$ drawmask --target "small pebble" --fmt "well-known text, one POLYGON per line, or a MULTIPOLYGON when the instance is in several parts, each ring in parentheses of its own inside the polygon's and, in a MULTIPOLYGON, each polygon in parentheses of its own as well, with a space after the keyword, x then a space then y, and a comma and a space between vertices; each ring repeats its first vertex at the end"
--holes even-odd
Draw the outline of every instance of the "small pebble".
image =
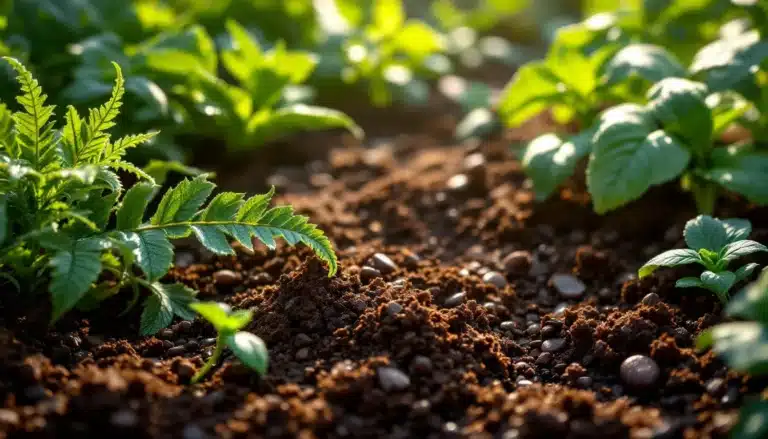
POLYGON ((523 379, 516 382, 519 387, 524 387, 532 385, 533 383, 532 381, 525 379, 523 379))
POLYGON ((234 284, 238 281, 240 276, 232 270, 223 269, 217 271, 213 273, 213 280, 216 284, 225 286, 234 284))
POLYGON ((187 320, 185 320, 178 323, 175 328, 175 332, 181 334, 186 333, 190 331, 192 327, 192 322, 187 320))
POLYGON ((393 272, 398 268, 396 264, 386 255, 381 253, 377 253, 373 255, 371 261, 371 265, 380 272, 384 274, 389 274, 393 272))
POLYGON ((583 377, 579 377, 576 381, 576 385, 581 388, 586 389, 590 388, 591 387, 593 383, 593 379, 591 377, 587 376, 581 376, 583 377))
POLYGON ((569 274, 554 274, 550 280, 555 289, 560 293, 561 297, 568 299, 576 299, 581 297, 587 289, 584 283, 574 276, 569 274))
POLYGON ((170 357, 179 356, 183 354, 184 354, 185 350, 184 346, 176 346, 169 349, 168 348, 167 355, 170 357))
POLYGON ((170 340, 174 338, 174 332, 170 329, 166 328, 159 331, 158 336, 159 339, 164 340, 170 340))
POLYGON ((634 355, 624 360, 620 368, 620 375, 623 381, 628 385, 635 388, 647 388, 653 386, 659 378, 660 374, 660 369, 656 362, 649 357, 642 355, 634 355))
POLYGON ((382 389, 388 392, 393 391, 401 391, 407 389, 410 385, 410 378, 405 373, 394 367, 381 367, 377 370, 380 385, 382 389))
POLYGON ((308 335, 303 333, 299 333, 294 339, 295 342, 297 346, 307 346, 311 344, 312 343, 312 339, 308 335))
POLYGON ((509 331, 514 330, 516 326, 515 322, 511 321, 502 321, 499 326, 501 330, 505 331, 509 331))
POLYGON ((205 439, 208 437, 205 433, 199 426, 193 424, 189 424, 184 427, 182 434, 183 439, 205 439))
POLYGON ((525 276, 531 268, 533 259, 530 252, 520 250, 522 251, 514 251, 502 260, 502 263, 507 273, 511 276, 525 276))
POLYGON ((418 267, 418 265, 421 260, 420 256, 414 253, 409 251, 405 251, 404 254, 404 260, 406 267, 413 269, 418 267))
POLYGON ((655 293, 650 293, 645 296, 644 296, 642 300, 642 304, 651 306, 660 303, 661 301, 660 297, 655 293))
POLYGON ((295 357, 298 360, 305 360, 310 357, 309 356, 310 353, 308 348, 305 347, 298 350, 295 357))
POLYGON ((706 389, 709 394, 716 397, 720 397, 724 394, 726 389, 725 380, 721 378, 715 378, 711 380, 706 384, 706 389))
POLYGON ((4 424, 12 426, 18 424, 20 420, 20 416, 14 411, 7 409, 0 409, 0 425, 4 424))
POLYGON ((372 267, 368 266, 362 266, 360 273, 360 279, 364 282, 369 282, 374 279, 381 277, 382 273, 378 270, 372 267))
POLYGON ((549 352, 542 352, 538 357, 536 360, 536 364, 541 366, 549 364, 552 360, 553 358, 553 354, 549 352))
POLYGON ((193 352, 199 349, 200 345, 199 344, 196 340, 189 340, 184 346, 185 350, 189 352, 193 352))
POLYGON ((483 275, 483 281, 490 284, 494 285, 497 289, 503 289, 507 286, 507 282, 503 275, 495 271, 489 271, 483 275))
POLYGON ((546 340, 547 339, 556 338, 559 334, 559 329, 551 325, 545 325, 541 330, 541 338, 546 340))
POLYGON ((544 341, 541 346, 541 350, 544 352, 556 352, 564 348, 566 344, 566 340, 562 338, 553 338, 544 341))
POLYGON ((202 346, 206 347, 215 345, 216 342, 216 338, 207 338, 202 340, 202 346))
POLYGON ((402 305, 396 302, 390 302, 387 306, 386 312, 388 316, 393 317, 400 313, 403 309, 402 305))
POLYGON ((463 174, 457 174, 450 178, 447 183, 447 187, 451 190, 455 191, 459 191, 466 190, 469 184, 469 179, 467 175, 463 174))
POLYGON ((412 373, 425 375, 431 373, 433 365, 431 359, 425 356, 420 355, 415 357, 411 362, 410 369, 412 373))
POLYGON ((452 308, 450 307, 455 307, 459 305, 465 301, 466 297, 466 293, 464 292, 460 292, 455 294, 454 294, 447 298, 444 304, 447 307, 452 308))
POLYGON ((188 382, 192 378, 196 372, 196 368, 187 360, 183 360, 178 363, 177 369, 177 374, 180 380, 184 382, 188 382))
POLYGON ((122 409, 113 413, 110 418, 110 423, 114 426, 120 428, 132 428, 136 426, 139 422, 139 418, 133 410, 126 409, 122 409))
POLYGON ((533 323, 526 328, 526 332, 529 336, 534 337, 540 334, 541 330, 541 326, 537 323, 533 323))

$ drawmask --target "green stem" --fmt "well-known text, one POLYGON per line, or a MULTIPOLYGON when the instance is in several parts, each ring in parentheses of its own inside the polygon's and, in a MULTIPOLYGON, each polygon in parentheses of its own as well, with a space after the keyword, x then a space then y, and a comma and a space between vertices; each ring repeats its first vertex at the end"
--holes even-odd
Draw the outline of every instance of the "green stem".
POLYGON ((191 379, 191 383, 194 384, 200 381, 210 370, 218 361, 223 351, 225 346, 225 342, 223 334, 218 334, 217 337, 215 349, 211 356, 203 366, 191 379))
POLYGON ((691 182, 691 189, 693 193, 697 208, 699 213, 709 215, 713 214, 717 197, 717 186, 710 182, 703 181, 694 177, 691 182))

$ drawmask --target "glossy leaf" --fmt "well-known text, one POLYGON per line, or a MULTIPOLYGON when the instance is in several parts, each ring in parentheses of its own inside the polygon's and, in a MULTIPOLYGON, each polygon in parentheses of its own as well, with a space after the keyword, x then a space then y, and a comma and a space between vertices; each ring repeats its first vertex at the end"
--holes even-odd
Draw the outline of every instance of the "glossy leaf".
POLYGON ((146 183, 138 183, 127 191, 117 212, 117 228, 121 230, 129 230, 138 227, 142 222, 147 207, 154 194, 156 189, 153 185, 146 183))
POLYGON ((261 375, 266 375, 268 367, 268 354, 266 346, 260 338, 248 332, 237 332, 226 339, 228 346, 242 363, 255 371, 261 375))
POLYGON ((709 271, 704 271, 700 278, 704 287, 716 293, 720 297, 725 297, 730 289, 736 281, 736 275, 729 271, 724 271, 717 273, 709 271))
POLYGON ((696 251, 689 249, 677 249, 664 252, 656 256, 647 262, 639 269, 638 274, 640 278, 642 278, 649 275, 660 267, 672 267, 696 263, 702 263, 700 256, 696 251))
POLYGON ((605 66, 604 81, 608 84, 616 84, 634 77, 639 77, 651 83, 655 83, 669 77, 683 77, 686 72, 684 68, 674 55, 662 47, 648 44, 633 44, 621 49, 605 66))
POLYGON ((693 151, 702 152, 708 150, 710 146, 714 127, 711 111, 706 103, 707 88, 703 84, 679 78, 667 78, 654 85, 648 93, 649 101, 648 105, 654 118, 660 122, 666 133, 675 134, 684 139, 693 151))
POLYGON ((731 261, 750 254, 758 252, 764 252, 768 251, 768 247, 760 243, 750 240, 740 240, 726 245, 723 250, 722 259, 726 261, 731 261))
POLYGON ((705 332, 696 343, 700 347, 712 346, 713 351, 719 356, 732 368, 737 371, 756 375, 768 373, 768 349, 764 349, 768 344, 768 326, 757 322, 733 322, 718 325, 705 332))
POLYGON ((716 253, 720 251, 729 241, 729 237, 723 222, 708 215, 700 215, 695 218, 687 222, 684 229, 684 235, 686 243, 693 250, 698 251, 701 249, 706 249, 716 253))
POLYGON ((768 272, 764 272, 757 281, 749 285, 731 299, 728 304, 725 311, 730 316, 757 321, 759 322, 768 323, 768 272))
POLYGON ((588 130, 565 140, 555 134, 546 134, 538 137, 529 143, 525 150, 522 160, 522 164, 528 176, 533 180, 536 197, 540 201, 545 199, 566 179, 572 175, 579 160, 587 156, 591 152, 593 130, 588 130))

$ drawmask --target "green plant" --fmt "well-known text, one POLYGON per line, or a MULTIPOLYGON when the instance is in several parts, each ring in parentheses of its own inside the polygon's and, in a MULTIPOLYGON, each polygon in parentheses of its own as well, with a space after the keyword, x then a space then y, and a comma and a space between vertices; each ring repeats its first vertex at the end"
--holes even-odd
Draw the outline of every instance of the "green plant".
POLYGON ((15 59, 6 58, 17 72, 22 94, 17 98, 22 110, 13 113, 4 105, 0 106, 0 272, 4 278, 33 294, 45 287, 51 294, 53 322, 75 306, 90 308, 126 287, 132 287, 134 294, 129 309, 139 300, 141 286, 149 290, 141 320, 141 334, 151 334, 168 325, 175 315, 191 319, 187 305, 194 300, 195 292, 179 284, 167 285, 159 282, 172 265, 174 253, 171 240, 193 235, 207 248, 217 254, 234 254, 229 238, 251 247, 253 237, 271 247, 275 247, 275 238, 282 237, 291 245, 303 242, 329 265, 329 276, 337 270, 336 256, 327 237, 304 217, 294 215, 291 206, 267 208, 275 191, 245 199, 243 194, 228 192, 219 193, 205 204, 215 187, 204 175, 183 181, 164 193, 149 219, 144 219, 159 188, 148 173, 123 160, 126 151, 152 138, 156 133, 129 135, 113 141, 109 133, 118 115, 124 90, 123 76, 118 65, 114 65, 118 75, 110 98, 103 106, 89 111, 87 118, 82 119, 73 107, 67 107, 65 127, 57 131, 53 118, 55 106, 46 104, 46 95, 27 69, 15 59), (141 181, 125 192, 116 171, 133 172, 141 181))
MULTIPOLYGON (((697 348, 702 349, 711 348, 725 363, 736 371, 763 377, 768 371, 768 272, 764 271, 759 280, 746 288, 732 299, 725 309, 726 316, 745 320, 723 323, 715 326, 700 335, 697 341, 697 348)), ((758 439, 768 436, 768 395, 764 391, 762 396, 746 402, 742 406, 738 423, 731 432, 731 437, 735 439, 758 439)))
POLYGON ((654 257, 641 267, 638 272, 640 278, 646 277, 660 267, 673 267, 696 263, 703 266, 706 270, 698 277, 687 277, 677 280, 676 286, 682 288, 700 287, 715 293, 722 303, 728 303, 729 296, 728 292, 735 283, 747 279, 759 265, 754 263, 747 264, 734 271, 727 270, 730 263, 749 254, 768 251, 768 247, 755 241, 746 239, 751 232, 751 223, 743 219, 732 219, 720 220, 705 215, 701 215, 687 222, 684 231, 685 242, 689 248, 666 251, 654 257))
POLYGON ((224 349, 228 346, 241 362, 261 375, 266 374, 268 366, 268 354, 265 343, 258 336, 241 330, 250 323, 253 313, 249 310, 232 311, 227 304, 212 302, 197 302, 189 306, 214 326, 217 332, 216 344, 213 353, 200 370, 192 377, 191 382, 196 383, 206 376, 212 367, 217 364, 224 349))

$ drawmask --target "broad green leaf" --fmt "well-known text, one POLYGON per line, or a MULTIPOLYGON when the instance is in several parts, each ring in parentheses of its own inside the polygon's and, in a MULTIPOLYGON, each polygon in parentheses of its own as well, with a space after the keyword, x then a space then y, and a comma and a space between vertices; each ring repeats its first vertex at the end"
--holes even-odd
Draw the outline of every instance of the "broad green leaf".
POLYGON ((164 296, 168 301, 174 314, 185 320, 193 320, 196 315, 194 311, 189 306, 195 302, 196 291, 191 289, 180 283, 170 284, 155 283, 151 286, 156 295, 164 296))
POLYGON ((654 130, 650 122, 632 107, 625 107, 604 114, 598 124, 597 131, 593 139, 592 152, 587 170, 587 184, 595 209, 600 214, 621 206, 640 197, 652 186, 667 182, 678 177, 687 166, 690 159, 690 153, 681 143, 661 130, 654 130))
POLYGON ((274 139, 301 131, 314 131, 341 128, 346 129, 358 138, 363 138, 363 131, 350 117, 341 112, 321 107, 316 107, 299 104, 279 109, 265 117, 257 116, 248 124, 249 140, 250 146, 259 145, 274 139))
POLYGON ((154 179, 157 185, 163 185, 167 178, 168 174, 172 172, 187 176, 195 177, 200 175, 205 174, 212 178, 214 175, 210 173, 206 174, 203 170, 193 167, 185 165, 181 162, 175 161, 155 160, 153 159, 143 168, 144 172, 154 179))
POLYGON ((685 69, 675 56, 662 47, 649 44, 632 44, 619 51, 606 65, 603 80, 608 84, 616 84, 627 80, 633 77, 639 77, 651 83, 655 83, 669 77, 681 77, 686 75, 685 69))
POLYGON ((144 309, 141 316, 140 329, 140 334, 145 336, 154 334, 170 325, 173 319, 173 308, 170 299, 167 295, 154 291, 144 302, 144 309))
POLYGON ((687 222, 684 229, 684 237, 687 245, 693 250, 698 251, 701 249, 706 249, 711 251, 717 253, 728 243, 728 234, 726 231, 725 224, 719 220, 707 215, 700 215, 695 218, 687 222))
POLYGON ((736 276, 736 282, 742 281, 749 277, 753 273, 755 269, 759 267, 759 264, 755 263, 748 263, 741 267, 734 273, 736 276))
POLYGON ((706 99, 706 103, 712 112, 713 124, 713 138, 717 139, 722 133, 746 114, 751 111, 756 111, 754 105, 741 96, 734 92, 720 92, 709 95, 706 99))
POLYGON ((768 323, 768 271, 764 271, 757 281, 750 284, 730 300, 725 310, 727 315, 734 317, 768 323))
POLYGON ((116 219, 116 225, 118 230, 130 230, 136 228, 141 224, 148 205, 155 193, 156 187, 148 183, 138 183, 127 191, 117 212, 116 219))
POLYGON ((702 48, 696 55, 689 69, 693 75, 703 74, 709 87, 714 91, 722 91, 736 88, 753 74, 752 68, 761 64, 768 56, 768 41, 762 40, 758 31, 754 30, 730 38, 718 40, 702 48))
POLYGON ((173 248, 170 242, 162 230, 147 230, 136 233, 132 232, 120 233, 121 240, 131 245, 135 246, 134 254, 136 263, 142 270, 150 281, 154 281, 165 275, 168 271, 173 261, 173 248))
POLYGON ((677 280, 675 284, 676 288, 690 288, 694 287, 705 288, 704 284, 700 278, 692 277, 685 277, 677 280))
POLYGON ((444 46, 443 36, 436 30, 432 28, 422 21, 414 20, 408 20, 399 31, 392 43, 396 47, 410 59, 414 65, 421 65, 428 56, 440 52, 444 46))
POLYGON ((544 62, 532 62, 519 68, 510 82, 502 92, 498 106, 498 111, 506 125, 513 128, 518 126, 542 112, 556 103, 562 102, 566 93, 563 83, 544 62))
POLYGON ((531 141, 526 148, 522 160, 522 164, 526 173, 533 181, 536 198, 543 201, 566 179, 573 174, 578 161, 590 153, 593 130, 588 130, 565 140, 555 134, 544 134, 531 141))
MULTIPOLYGON (((173 188, 167 191, 162 198, 155 213, 150 220, 151 224, 158 225, 180 224, 190 220, 210 195, 215 185, 207 180, 205 174, 192 180, 186 179, 173 188)), ((172 237, 178 237, 185 236, 188 232, 188 227, 184 226, 180 226, 166 232, 172 237)))
POLYGON ((698 254, 698 253, 690 249, 676 249, 667 251, 656 256, 647 262, 639 269, 638 274, 640 278, 646 277, 660 267, 672 267, 695 263, 701 263, 701 259, 698 254))
POLYGON ((242 363, 255 371, 261 375, 266 375, 268 367, 268 354, 266 346, 260 338, 248 332, 238 332, 226 338, 227 345, 242 363))
POLYGON ((709 150, 712 141, 713 129, 712 113, 706 103, 707 87, 703 84, 679 78, 667 78, 655 84, 649 91, 648 96, 650 101, 648 105, 654 118, 660 122, 665 132, 678 135, 687 142, 692 150, 701 152, 709 150))
POLYGON ((189 305, 190 309, 191 308, 211 323, 218 332, 225 334, 233 334, 248 325, 252 318, 252 312, 248 310, 238 310, 233 312, 227 305, 221 303, 211 302, 197 302, 189 305))
POLYGON ((744 196, 749 200, 758 204, 768 204, 768 153, 743 147, 733 146, 726 148, 716 148, 712 154, 710 169, 697 169, 696 173, 706 179, 717 183, 728 189, 744 196))
POLYGON ((102 196, 94 193, 89 196, 87 200, 81 201, 78 205, 78 209, 81 209, 87 213, 87 218, 95 224, 98 230, 104 230, 107 225, 118 196, 118 192, 113 192, 102 196))
POLYGON ((752 227, 750 221, 745 219, 731 218, 729 219, 720 220, 724 227, 726 232, 727 242, 730 243, 746 239, 752 231, 752 227))
POLYGON ((0 244, 2 244, 6 239, 9 230, 8 211, 7 195, 3 194, 4 195, 0 195, 0 244))
POLYGON ((729 271, 724 271, 719 273, 715 273, 711 271, 704 271, 701 275, 701 280, 704 287, 718 294, 719 297, 725 297, 730 289, 736 281, 736 275, 729 271))
POLYGON ((228 192, 224 192, 215 196, 208 205, 202 212, 199 219, 203 221, 215 221, 232 220, 244 202, 243 200, 244 195, 240 193, 228 192))
POLYGON ((760 375, 768 372, 768 330, 768 326, 757 322, 734 322, 717 325, 706 332, 700 341, 700 346, 705 346, 711 341, 713 351, 719 356, 733 369, 737 371, 754 375, 760 375))
POLYGON ((231 247, 225 233, 226 229, 226 226, 221 225, 194 225, 191 228, 200 243, 206 248, 216 254, 221 255, 233 255, 235 252, 231 247))
POLYGON ((371 38, 375 40, 388 37, 392 35, 402 27, 405 21, 405 12, 403 7, 402 0, 374 0, 372 16, 373 22, 369 32, 371 38))
POLYGON ((768 247, 755 241, 749 240, 742 240, 727 244, 723 250, 722 259, 727 261, 731 261, 750 254, 758 252, 764 252, 768 251, 768 247))
POLYGON ((733 428, 730 433, 730 437, 734 439, 758 439, 768 437, 768 401, 762 400, 757 401, 745 404, 739 411, 739 421, 733 428))
POLYGON ((455 132, 456 139, 461 142, 471 139, 482 139, 492 134, 499 126, 499 122, 494 112, 487 108, 477 108, 470 111, 457 125, 455 132))
POLYGON ((56 321, 62 315, 73 308, 77 303, 87 292, 90 288, 92 283, 96 281, 101 271, 101 254, 105 247, 105 243, 98 239, 84 239, 72 242, 68 248, 58 251, 51 257, 50 262, 52 269, 52 276, 49 288, 52 296, 52 321, 56 321))

